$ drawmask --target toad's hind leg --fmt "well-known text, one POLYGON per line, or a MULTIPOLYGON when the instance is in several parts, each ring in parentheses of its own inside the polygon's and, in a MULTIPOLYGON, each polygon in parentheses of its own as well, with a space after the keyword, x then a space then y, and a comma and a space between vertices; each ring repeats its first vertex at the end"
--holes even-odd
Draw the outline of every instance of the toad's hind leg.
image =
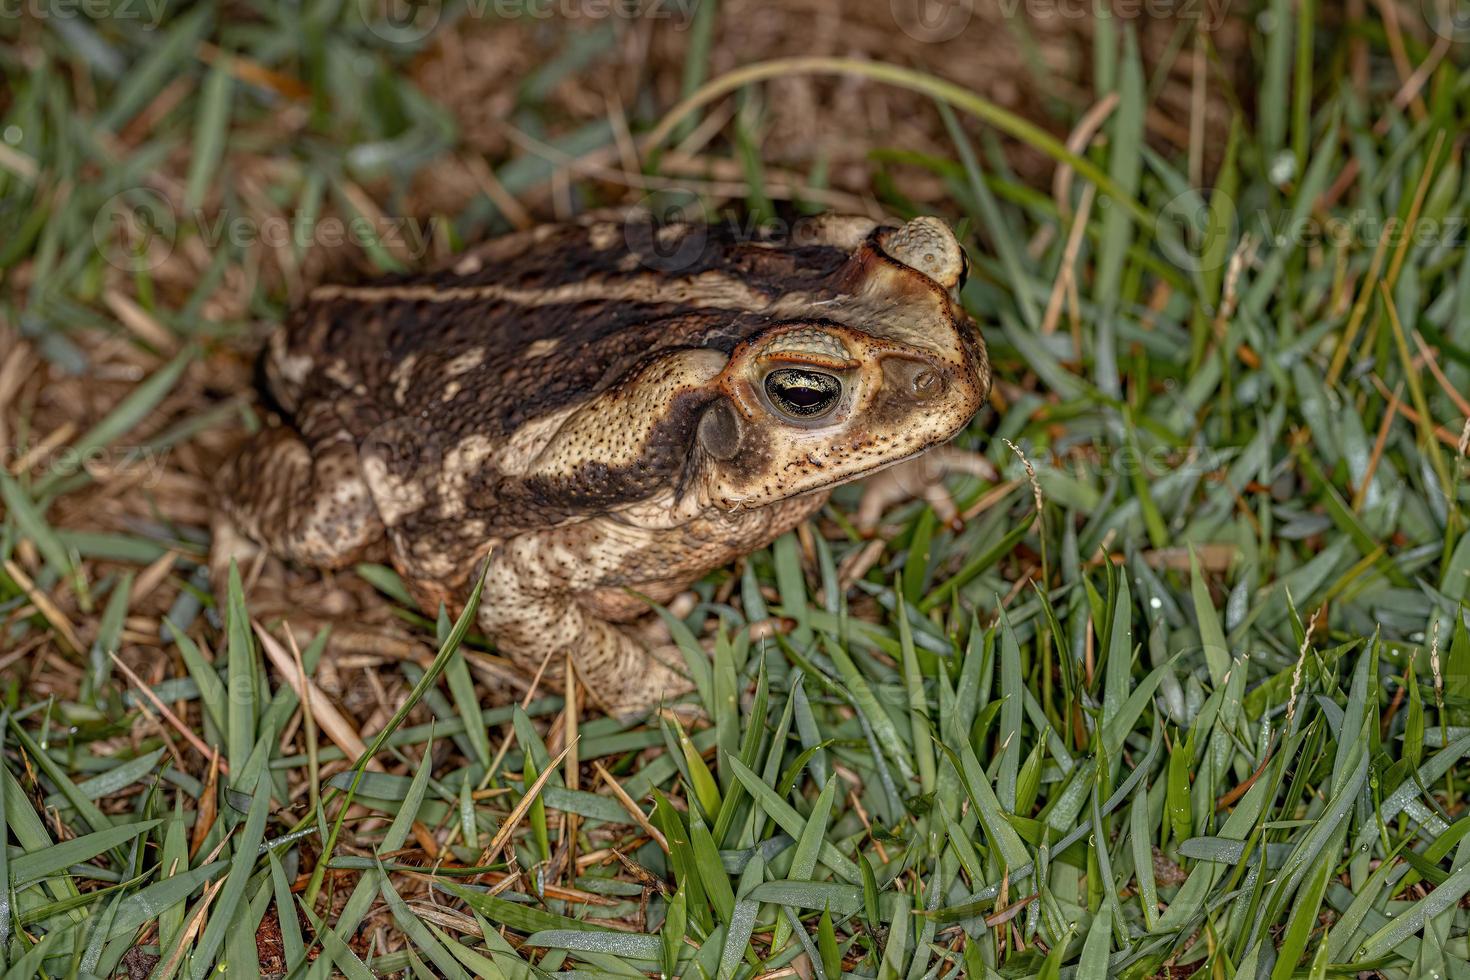
POLYGON ((280 557, 317 567, 334 569, 363 559, 382 547, 384 528, 361 472, 356 443, 346 432, 309 446, 296 431, 284 426, 259 432, 221 471, 222 515, 216 519, 210 564, 216 583, 232 558, 244 558, 260 545, 280 557))
POLYGON ((529 678, 544 668, 543 678, 555 687, 562 687, 566 657, 570 654, 579 677, 594 701, 615 718, 634 719, 692 689, 692 684, 679 666, 680 655, 674 647, 653 647, 640 642, 627 629, 601 618, 579 601, 575 584, 569 591, 565 585, 577 574, 572 562, 562 566, 554 547, 535 547, 539 542, 512 541, 491 555, 478 620, 480 626, 529 678))

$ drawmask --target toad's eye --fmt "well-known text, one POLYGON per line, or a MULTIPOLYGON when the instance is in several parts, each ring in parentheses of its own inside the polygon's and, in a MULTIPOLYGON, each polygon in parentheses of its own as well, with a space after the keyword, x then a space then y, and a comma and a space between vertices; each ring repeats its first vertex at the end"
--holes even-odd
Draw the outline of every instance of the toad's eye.
POLYGON ((772 372, 765 378, 765 392, 778 410, 796 420, 811 420, 824 415, 835 406, 841 394, 841 383, 838 378, 830 374, 806 369, 784 368, 772 372))

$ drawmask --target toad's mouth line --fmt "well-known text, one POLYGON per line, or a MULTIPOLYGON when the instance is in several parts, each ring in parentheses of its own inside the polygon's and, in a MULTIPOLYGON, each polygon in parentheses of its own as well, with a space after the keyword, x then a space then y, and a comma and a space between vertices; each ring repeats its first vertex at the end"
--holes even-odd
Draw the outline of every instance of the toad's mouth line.
MULTIPOLYGON (((834 477, 814 486, 780 499, 784 500, 805 498, 818 493, 829 491, 833 488, 848 483, 854 483, 917 458, 927 452, 945 444, 957 436, 964 429, 962 427, 944 438, 927 443, 906 455, 894 458, 865 471, 860 476, 834 477)), ((714 502, 709 503, 712 508, 726 514, 734 514, 767 506, 779 501, 770 501, 753 505, 738 503, 728 507, 723 507, 714 502)))

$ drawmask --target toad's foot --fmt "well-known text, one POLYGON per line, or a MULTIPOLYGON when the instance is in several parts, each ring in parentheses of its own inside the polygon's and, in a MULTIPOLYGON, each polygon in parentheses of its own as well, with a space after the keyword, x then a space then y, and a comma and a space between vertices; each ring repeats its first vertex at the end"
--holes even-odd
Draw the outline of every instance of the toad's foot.
POLYGON ((210 582, 215 596, 222 608, 226 600, 230 566, 234 562, 243 580, 247 581, 264 553, 258 544, 239 532, 234 523, 221 513, 216 512, 211 523, 211 539, 209 557, 209 568, 210 582))
POLYGON ((676 645, 642 642, 632 636, 629 628, 585 617, 574 605, 568 605, 557 619, 560 623, 581 618, 580 635, 575 641, 551 646, 547 644, 554 630, 535 638, 506 627, 503 617, 481 615, 482 627, 492 617, 498 624, 495 629, 498 648, 525 670, 531 670, 530 659, 544 660, 541 681, 552 688, 565 690, 567 657, 588 700, 610 715, 626 723, 640 719, 661 707, 668 706, 695 687, 683 667, 683 654, 676 645))
POLYGON ((544 548, 511 548, 491 554, 478 619, 481 630, 494 639, 498 649, 529 676, 539 673, 550 687, 563 690, 568 659, 592 702, 620 720, 634 720, 694 689, 677 648, 633 623, 618 625, 600 617, 579 599, 586 595, 549 577, 544 563, 556 557, 544 548))
POLYGON ((694 684, 685 671, 683 654, 679 647, 673 644, 646 648, 646 667, 641 676, 606 693, 598 693, 594 691, 594 695, 610 714, 624 721, 641 718, 662 707, 673 707, 676 700, 694 689, 694 684))
POLYGON ((839 570, 839 580, 844 589, 863 577, 881 557, 887 542, 878 532, 883 516, 893 506, 919 497, 929 503, 942 523, 954 530, 962 529, 963 521, 957 505, 943 483, 944 476, 954 473, 968 474, 993 482, 999 479, 998 472, 990 461, 980 454, 943 446, 880 472, 864 482, 864 491, 857 510, 855 523, 859 531, 871 540, 845 558, 839 570))
POLYGON ((946 475, 961 473, 976 476, 991 482, 997 481, 999 477, 994 465, 982 455, 948 446, 942 446, 902 463, 882 471, 865 481, 863 494, 856 516, 856 526, 865 534, 875 533, 887 510, 899 503, 916 498, 923 498, 931 505, 942 522, 958 531, 959 509, 942 482, 946 475))

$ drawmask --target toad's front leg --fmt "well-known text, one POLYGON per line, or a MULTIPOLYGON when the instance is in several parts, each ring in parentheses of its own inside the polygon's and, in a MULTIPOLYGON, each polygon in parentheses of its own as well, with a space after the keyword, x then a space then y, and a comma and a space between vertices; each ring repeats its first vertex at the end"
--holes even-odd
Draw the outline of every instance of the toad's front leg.
POLYGON ((598 585, 593 579, 596 573, 555 531, 547 535, 529 535, 506 542, 490 555, 478 618, 479 626, 495 641, 497 648, 531 677, 544 667, 543 677, 555 687, 562 687, 565 659, 570 654, 579 678, 593 699, 608 713, 630 721, 692 689, 692 684, 676 662, 680 655, 672 648, 649 648, 634 638, 631 632, 595 614, 589 601, 598 585))

